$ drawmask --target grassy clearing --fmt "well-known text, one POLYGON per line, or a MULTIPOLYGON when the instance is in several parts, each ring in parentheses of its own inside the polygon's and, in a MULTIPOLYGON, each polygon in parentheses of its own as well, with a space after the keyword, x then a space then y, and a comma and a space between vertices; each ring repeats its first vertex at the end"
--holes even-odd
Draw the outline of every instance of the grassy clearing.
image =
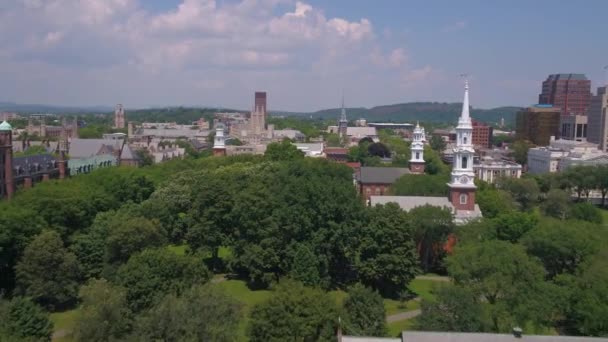
POLYGON ((400 335, 402 331, 413 330, 414 330, 416 323, 416 318, 411 319, 399 321, 388 323, 388 328, 390 336, 395 337, 399 336, 400 335))
POLYGON ((388 316, 404 312, 412 311, 420 308, 420 304, 418 301, 412 300, 406 302, 402 304, 400 301, 391 299, 384 299, 384 306, 386 311, 386 315, 388 316))
POLYGON ((608 226, 608 210, 604 209, 602 209, 600 210, 602 217, 603 225, 606 226, 608 226))
POLYGON ((434 301, 435 299, 433 292, 434 287, 441 283, 435 280, 425 279, 415 279, 409 284, 408 288, 418 296, 425 300, 434 301))
POLYGON ((54 323, 54 332, 63 332, 66 334, 61 337, 52 339, 55 342, 73 342, 72 333, 75 325, 75 321, 79 313, 78 309, 77 309, 54 313, 50 313, 50 320, 54 323))

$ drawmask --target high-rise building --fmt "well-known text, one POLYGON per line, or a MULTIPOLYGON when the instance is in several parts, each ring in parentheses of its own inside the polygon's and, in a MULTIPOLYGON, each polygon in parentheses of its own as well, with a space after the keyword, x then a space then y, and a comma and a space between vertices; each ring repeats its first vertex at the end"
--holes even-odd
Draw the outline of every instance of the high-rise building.
POLYGON ((492 144, 493 127, 478 121, 474 120, 472 122, 473 131, 472 132, 472 137, 473 145, 477 147, 491 148, 492 144))
POLYGON ((559 108, 562 115, 586 115, 590 104, 591 96, 591 81, 587 79, 584 74, 551 74, 542 84, 542 91, 539 95, 539 104, 550 104, 559 108))
POLYGON ((425 130, 419 126, 418 121, 413 132, 411 147, 411 158, 409 162, 410 170, 413 173, 420 174, 424 173, 425 168, 424 153, 424 143, 426 139, 425 134, 425 130))
POLYGON ((608 152, 608 117, 607 119, 608 111, 608 86, 598 87, 596 95, 592 97, 588 118, 588 135, 587 140, 599 145, 599 149, 605 152, 608 152))
POLYGON ((267 93, 265 92, 255 92, 255 111, 259 111, 263 113, 266 119, 267 115, 267 93))
POLYGON ((124 109, 122 104, 118 104, 115 110, 114 115, 114 128, 120 129, 124 129, 125 127, 125 114, 124 109))
POLYGON ((562 115, 560 124, 561 130, 560 138, 567 140, 574 140, 578 141, 583 142, 587 140, 588 130, 588 115, 580 115, 562 115))
POLYGON ((9 199, 12 197, 14 191, 13 180, 13 169, 12 164, 13 160, 12 151, 12 126, 5 121, 0 124, 0 199, 5 197, 9 199))
POLYGON ((560 109, 551 105, 536 105, 525 109, 517 113, 516 124, 516 140, 526 140, 538 146, 548 146, 552 137, 559 137, 560 133, 560 119, 561 113, 560 109))
POLYGON ((475 211, 475 195, 476 187, 474 183, 475 174, 473 169, 474 155, 475 151, 473 145, 472 137, 473 127, 469 111, 469 91, 468 82, 465 81, 465 91, 462 112, 457 124, 456 131, 457 137, 456 142, 456 146, 453 150, 453 162, 451 176, 451 180, 448 184, 449 188, 449 199, 456 210, 475 211))

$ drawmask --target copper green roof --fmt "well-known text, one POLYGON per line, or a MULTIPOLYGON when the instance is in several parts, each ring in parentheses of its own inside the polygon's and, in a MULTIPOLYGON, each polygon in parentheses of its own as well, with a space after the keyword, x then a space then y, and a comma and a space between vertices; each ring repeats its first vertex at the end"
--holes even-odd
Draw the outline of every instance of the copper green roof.
POLYGON ((5 121, 0 124, 0 131, 11 131, 12 129, 11 125, 7 122, 5 121))

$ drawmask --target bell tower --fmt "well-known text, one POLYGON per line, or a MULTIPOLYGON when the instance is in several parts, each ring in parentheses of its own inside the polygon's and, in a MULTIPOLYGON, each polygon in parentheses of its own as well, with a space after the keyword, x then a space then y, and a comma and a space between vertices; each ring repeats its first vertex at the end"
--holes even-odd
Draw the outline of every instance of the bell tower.
POLYGON ((214 156, 226 156, 226 147, 225 142, 224 129, 223 125, 219 124, 216 127, 216 133, 214 138, 213 153, 214 156))
POLYGON ((409 162, 410 169, 411 173, 420 174, 424 173, 425 167, 425 163, 423 153, 424 153, 424 149, 425 133, 424 128, 420 127, 418 121, 413 132, 411 147, 411 158, 409 162))
POLYGON ((473 166, 474 150, 472 140, 472 123, 469 112, 469 89, 468 82, 465 78, 465 91, 461 116, 460 115, 456 129, 457 138, 456 146, 453 150, 453 162, 451 176, 451 180, 448 184, 449 188, 449 200, 457 210, 462 210, 473 211, 475 208, 475 195, 476 187, 474 183, 474 173, 473 166))
POLYGON ((8 199, 12 198, 14 191, 13 174, 12 163, 13 159, 12 152, 12 126, 5 121, 0 124, 0 198, 5 197, 8 199))

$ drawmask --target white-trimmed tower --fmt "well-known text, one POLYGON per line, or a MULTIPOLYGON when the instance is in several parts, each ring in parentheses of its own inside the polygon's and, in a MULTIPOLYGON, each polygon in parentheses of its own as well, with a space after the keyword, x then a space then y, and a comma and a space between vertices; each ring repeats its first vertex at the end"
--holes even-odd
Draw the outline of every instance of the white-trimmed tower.
POLYGON ((343 95, 342 100, 341 115, 338 124, 338 133, 340 138, 343 139, 347 136, 347 131, 348 121, 346 117, 346 113, 344 103, 344 97, 343 95))
POLYGON ((224 131, 224 127, 221 123, 216 126, 216 131, 214 139, 213 151, 213 155, 216 156, 225 156, 226 154, 226 149, 224 131))
POLYGON ((424 143, 426 139, 425 134, 424 128, 420 127, 418 121, 413 131, 412 141, 411 146, 411 158, 409 162, 410 172, 418 174, 424 173, 425 169, 424 152, 424 143))
POLYGON ((475 208, 475 195, 476 187, 474 183, 475 174, 473 168, 474 150, 472 142, 472 123, 469 111, 469 92, 468 81, 465 79, 465 91, 461 116, 458 121, 458 125, 456 128, 456 146, 453 150, 453 162, 451 176, 451 180, 448 184, 450 190, 449 199, 457 210, 468 210, 473 211, 475 208))

